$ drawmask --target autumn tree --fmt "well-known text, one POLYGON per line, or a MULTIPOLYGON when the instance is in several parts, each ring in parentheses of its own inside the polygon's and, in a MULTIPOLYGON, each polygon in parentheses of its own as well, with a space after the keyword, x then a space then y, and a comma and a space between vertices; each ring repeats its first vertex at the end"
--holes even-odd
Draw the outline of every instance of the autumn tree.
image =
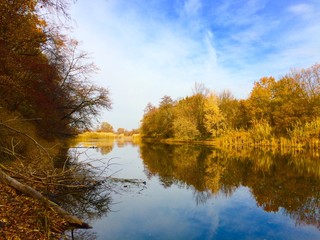
POLYGON ((175 116, 173 125, 175 137, 183 139, 196 139, 205 138, 209 136, 210 134, 205 126, 205 105, 206 99, 209 94, 209 90, 202 84, 197 84, 196 82, 192 95, 184 98, 177 102, 175 109, 175 116))
POLYGON ((164 96, 159 104, 159 107, 154 107, 150 104, 146 107, 144 117, 143 117, 141 129, 142 129, 142 133, 145 137, 164 138, 168 138, 173 137, 173 121, 174 115, 173 111, 174 103, 170 96, 164 96))
POLYGON ((204 114, 205 103, 208 96, 209 96, 210 90, 203 84, 196 83, 193 90, 193 94, 190 98, 191 113, 195 118, 197 126, 198 131, 200 132, 200 136, 203 138, 207 137, 209 134, 206 128, 204 123, 205 119, 204 114))
POLYGON ((87 53, 80 50, 78 50, 78 42, 74 40, 70 40, 55 45, 45 53, 50 57, 50 64, 55 68, 58 73, 58 87, 53 97, 53 101, 59 102, 60 120, 73 129, 85 129, 91 126, 91 119, 99 114, 100 107, 101 108, 111 109, 111 102, 109 98, 109 93, 108 89, 96 86, 89 80, 93 73, 97 72, 97 67, 91 62, 87 53))
POLYGON ((155 137, 156 127, 157 127, 155 121, 155 116, 157 112, 157 108, 150 103, 148 103, 144 111, 143 120, 142 118, 141 125, 141 132, 144 137, 155 137))
POLYGON ((219 108, 224 118, 225 123, 227 127, 233 129, 233 128, 237 128, 238 126, 237 122, 239 121, 238 117, 238 113, 240 104, 239 105, 239 100, 236 99, 230 91, 226 90, 225 90, 217 96, 217 100, 219 108))
POLYGON ((177 104, 174 109, 174 114, 175 116, 173 124, 173 128, 174 136, 175 138, 187 140, 200 138, 201 134, 197 127, 198 122, 197 121, 197 116, 194 115, 194 108, 193 110, 194 105, 193 98, 187 97, 185 98, 180 100, 177 104))
POLYGON ((173 130, 174 114, 173 110, 174 104, 174 102, 171 97, 170 97, 166 95, 161 99, 161 101, 159 105, 159 110, 157 115, 158 129, 158 136, 161 138, 169 138, 173 137, 173 130))
POLYGON ((126 133, 126 129, 122 128, 118 128, 117 130, 117 134, 125 134, 126 133))
POLYGON ((273 120, 272 124, 275 132, 279 135, 287 135, 287 131, 293 127, 299 120, 304 123, 308 120, 307 111, 307 104, 303 96, 303 91, 299 83, 294 79, 290 77, 284 77, 275 83, 274 90, 274 98, 272 99, 273 109, 272 116, 273 120))
POLYGON ((210 94, 210 96, 205 100, 204 109, 204 127, 205 125, 207 131, 211 133, 211 136, 216 137, 220 136, 226 128, 225 121, 225 119, 219 108, 218 104, 218 100, 216 96, 214 94, 210 94))
POLYGON ((294 70, 277 80, 273 77, 262 77, 259 81, 255 82, 248 99, 237 100, 229 91, 225 91, 217 96, 210 95, 208 89, 202 84, 196 84, 192 95, 183 98, 178 101, 173 102, 170 98, 165 96, 158 107, 149 106, 142 121, 142 133, 146 136, 158 138, 167 138, 173 136, 175 138, 187 140, 204 139, 212 136, 217 137, 227 129, 245 132, 253 137, 255 141, 268 140, 274 137, 289 137, 294 129, 317 121, 320 116, 320 65, 316 64, 309 68, 300 70, 294 70))
POLYGON ((27 91, 30 90, 30 82, 34 81, 35 75, 39 75, 35 66, 46 65, 46 59, 41 56, 40 46, 46 42, 46 34, 42 31, 45 24, 37 15, 35 11, 36 5, 35 1, 11 1, 1 0, 0 3, 0 60, 0 91, 2 98, 2 103, 7 108, 14 110, 21 110, 25 108, 31 108, 25 102, 25 98, 27 95, 27 91))
MULTIPOLYGON (((111 103, 108 90, 95 85, 89 80, 96 69, 94 65, 88 61, 88 55, 78 50, 78 45, 76 41, 70 40, 59 32, 60 26, 47 17, 49 13, 61 14, 67 17, 67 7, 69 0, 0 0, 0 115, 0 126, 1 138, 0 155, 11 155, 9 159, 21 160, 21 164, 17 164, 15 169, 9 171, 2 165, 0 171, 0 182, 36 199, 43 203, 46 207, 45 220, 51 213, 47 212, 49 206, 66 219, 60 222, 69 222, 72 227, 90 227, 84 222, 68 213, 41 193, 28 185, 20 183, 9 175, 15 175, 27 183, 31 182, 35 185, 46 182, 47 186, 43 192, 48 193, 50 186, 55 184, 60 188, 69 177, 76 177, 75 171, 70 170, 70 165, 62 161, 64 175, 55 167, 60 157, 58 143, 53 146, 52 141, 64 135, 68 136, 88 127, 99 112, 100 108, 111 108, 111 103), (63 182, 57 179, 62 176, 63 182), (43 147, 41 143, 47 144, 43 147)), ((71 189, 79 189, 89 183, 88 189, 92 189, 98 182, 91 177, 82 181, 74 179, 78 186, 66 182, 65 186, 72 186, 71 189)), ((48 221, 44 220, 46 230, 50 233, 48 221)), ((42 225, 39 220, 37 225, 42 225)))
POLYGON ((295 124, 299 122, 303 124, 314 119, 317 115, 319 103, 319 94, 317 94, 317 87, 319 72, 318 74, 319 68, 316 64, 312 68, 299 71, 294 71, 287 75, 281 78, 277 81, 273 78, 261 78, 260 81, 255 83, 248 100, 249 109, 251 121, 267 121, 273 129, 273 132, 280 136, 288 136, 288 130, 291 130, 295 124))
POLYGON ((314 65, 308 68, 299 70, 297 69, 292 70, 287 76, 287 77, 295 79, 299 84, 302 90, 303 98, 304 99, 306 104, 305 107, 307 107, 307 113, 309 117, 313 117, 315 118, 320 116, 320 64, 314 64, 314 65))
POLYGON ((35 120, 39 130, 45 134, 49 133, 55 135, 76 133, 78 129, 85 129, 89 127, 93 118, 97 116, 101 108, 110 109, 111 103, 108 90, 94 85, 90 80, 91 74, 96 71, 96 67, 88 61, 88 54, 78 50, 78 45, 76 41, 69 39, 56 31, 60 28, 54 26, 43 18, 43 9, 48 8, 65 13, 66 1, 60 0, 42 1, 22 0, 12 1, 0 0, 0 65, 0 83, 1 105, 9 110, 19 112, 26 118, 35 120))
POLYGON ((114 132, 114 130, 111 124, 107 122, 103 122, 99 125, 101 126, 96 130, 99 132, 112 132, 110 133, 114 132))
POLYGON ((234 129, 242 129, 246 130, 250 128, 252 126, 251 115, 250 117, 251 109, 250 104, 248 100, 247 99, 245 100, 241 99, 243 100, 239 100, 237 109, 235 114, 234 121, 234 129))
POLYGON ((249 108, 250 114, 250 118, 253 120, 258 120, 258 121, 263 119, 269 121, 269 122, 273 122, 272 115, 271 115, 274 110, 273 108, 272 101, 274 97, 273 93, 273 89, 276 82, 276 80, 272 77, 263 77, 257 82, 255 82, 252 90, 248 99, 249 108))

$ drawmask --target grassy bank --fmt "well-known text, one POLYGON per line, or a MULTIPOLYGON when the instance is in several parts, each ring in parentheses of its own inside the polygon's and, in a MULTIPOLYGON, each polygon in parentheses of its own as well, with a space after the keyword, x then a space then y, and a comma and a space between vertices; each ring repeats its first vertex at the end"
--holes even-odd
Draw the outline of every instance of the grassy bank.
POLYGON ((282 137, 278 138, 273 137, 269 139, 256 140, 250 137, 247 132, 241 132, 237 131, 229 135, 225 135, 214 139, 196 140, 188 139, 190 140, 173 138, 166 139, 142 138, 142 141, 147 142, 157 142, 173 144, 186 143, 193 144, 197 144, 210 145, 221 148, 260 148, 281 149, 285 148, 306 149, 320 149, 320 143, 319 139, 315 138, 310 139, 306 140, 296 139, 290 139, 282 137))
POLYGON ((119 134, 108 132, 85 132, 78 135, 77 134, 76 140, 79 141, 93 141, 97 140, 102 141, 100 140, 113 141, 132 141, 137 142, 141 139, 139 134, 135 134, 128 136, 127 136, 123 134, 119 134))
POLYGON ((320 149, 320 118, 316 118, 315 120, 304 124, 297 123, 294 128, 288 131, 288 136, 284 137, 285 136, 277 137, 272 131, 272 129, 267 122, 255 122, 251 128, 246 130, 242 129, 225 129, 218 137, 207 139, 202 139, 191 138, 187 139, 171 138, 143 138, 144 141, 154 141, 170 143, 194 143, 212 145, 223 148, 232 147, 240 148, 238 147, 259 148, 264 147, 279 149, 285 148, 306 149, 320 149))

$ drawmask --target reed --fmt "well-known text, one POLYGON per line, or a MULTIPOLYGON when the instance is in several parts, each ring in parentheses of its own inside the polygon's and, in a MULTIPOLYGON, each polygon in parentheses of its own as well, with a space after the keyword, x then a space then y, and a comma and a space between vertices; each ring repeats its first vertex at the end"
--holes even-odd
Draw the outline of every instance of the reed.
POLYGON ((254 122, 252 128, 248 130, 238 129, 229 129, 225 131, 223 135, 216 139, 215 138, 215 143, 219 146, 223 147, 230 146, 236 146, 253 147, 258 148, 263 147, 276 148, 281 149, 288 148, 305 149, 303 148, 312 149, 320 149, 320 118, 317 118, 312 121, 302 124, 298 122, 291 130, 288 130, 289 137, 277 137, 272 134, 272 127, 268 123, 264 121, 254 122))
POLYGON ((116 134, 109 132, 85 132, 80 134, 76 137, 83 140, 90 139, 114 139, 116 136, 116 134))

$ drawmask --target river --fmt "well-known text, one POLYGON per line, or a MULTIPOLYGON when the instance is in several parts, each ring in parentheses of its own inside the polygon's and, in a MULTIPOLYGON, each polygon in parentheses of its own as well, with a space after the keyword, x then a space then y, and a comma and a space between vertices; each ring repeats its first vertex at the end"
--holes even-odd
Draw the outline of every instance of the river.
POLYGON ((93 239, 131 239, 220 239, 288 239, 311 240, 320 239, 320 163, 319 152, 299 152, 291 150, 284 150, 280 152, 243 149, 219 150, 207 146, 184 144, 169 145, 165 144, 135 144, 128 142, 96 142, 78 143, 83 147, 94 146, 98 148, 78 149, 79 161, 99 159, 92 164, 96 166, 108 165, 108 169, 105 174, 115 180, 110 188, 110 198, 108 210, 102 214, 92 215, 90 220, 93 228, 85 233, 93 239))

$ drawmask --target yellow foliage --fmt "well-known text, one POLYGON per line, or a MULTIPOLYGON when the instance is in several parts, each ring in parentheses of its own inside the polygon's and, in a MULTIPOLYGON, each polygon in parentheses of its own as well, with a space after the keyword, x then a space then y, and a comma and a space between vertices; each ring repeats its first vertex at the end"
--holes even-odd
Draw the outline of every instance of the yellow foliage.
POLYGON ((83 139, 111 139, 115 138, 116 134, 112 133, 100 132, 85 132, 80 134, 76 137, 78 138, 83 139))

